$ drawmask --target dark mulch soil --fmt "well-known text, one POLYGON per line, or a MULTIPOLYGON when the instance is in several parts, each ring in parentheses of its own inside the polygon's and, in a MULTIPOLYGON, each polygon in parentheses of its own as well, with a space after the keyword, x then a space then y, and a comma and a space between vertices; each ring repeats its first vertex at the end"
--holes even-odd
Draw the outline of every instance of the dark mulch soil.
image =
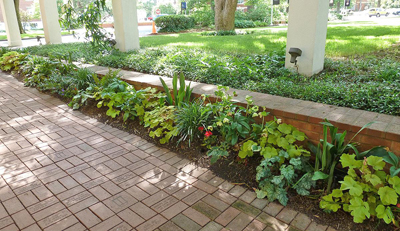
MULTIPOLYGON (((220 160, 213 165, 210 165, 209 160, 206 155, 207 150, 198 143, 192 143, 190 148, 186 145, 177 146, 172 142, 168 144, 162 145, 148 135, 150 131, 141 125, 138 120, 123 123, 122 117, 120 116, 114 119, 106 115, 107 107, 97 108, 95 102, 91 102, 86 106, 82 107, 80 111, 85 114, 109 125, 139 136, 160 147, 169 149, 175 152, 182 157, 192 160, 196 165, 208 168, 212 170, 214 174, 235 184, 251 189, 257 188, 258 183, 255 181, 256 169, 262 158, 251 158, 246 162, 238 160, 234 155, 230 155, 228 158, 220 160)), ((316 222, 325 225, 331 226, 338 230, 343 231, 347 230, 356 231, 374 230, 389 231, 394 230, 393 226, 386 225, 384 222, 370 221, 359 224, 354 223, 352 216, 343 211, 329 214, 322 211, 319 207, 319 200, 301 196, 291 191, 289 194, 289 202, 287 207, 306 214, 316 222)), ((312 193, 318 196, 320 191, 316 190, 312 193)))
MULTIPOLYGON (((84 114, 96 119, 101 122, 139 136, 148 141, 160 147, 168 149, 175 152, 182 157, 192 160, 196 165, 208 168, 212 170, 214 174, 233 183, 237 184, 250 189, 256 188, 258 184, 255 180, 256 168, 260 162, 261 158, 251 158, 247 161, 239 161, 233 153, 228 158, 220 160, 215 165, 210 165, 209 160, 206 155, 206 149, 202 147, 200 141, 193 143, 190 148, 185 143, 178 146, 172 142, 168 144, 162 145, 148 135, 149 130, 140 124, 138 120, 128 122, 124 123, 121 116, 114 119, 106 115, 107 107, 97 108, 95 101, 89 101, 88 105, 84 106, 79 110, 84 114)), ((362 224, 357 224, 353 222, 353 217, 343 211, 329 214, 322 211, 319 207, 319 200, 298 195, 290 190, 288 207, 300 212, 307 214, 314 221, 320 224, 331 226, 339 231, 343 231, 347 230, 356 231, 375 230, 388 231, 395 230, 395 227, 378 221, 366 221, 362 224)), ((67 103, 68 100, 57 95, 53 95, 67 103)), ((16 75, 15 77, 21 82, 24 77, 16 75)), ((316 190, 312 193, 318 198, 319 191, 316 190)))

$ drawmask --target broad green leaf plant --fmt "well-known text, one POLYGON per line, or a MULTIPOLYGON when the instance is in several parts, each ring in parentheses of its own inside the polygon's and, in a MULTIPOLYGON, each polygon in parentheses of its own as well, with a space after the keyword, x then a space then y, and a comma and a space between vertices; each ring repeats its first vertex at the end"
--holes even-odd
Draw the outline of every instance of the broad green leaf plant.
POLYGON ((372 217, 376 217, 383 220, 388 224, 392 223, 398 227, 398 223, 393 212, 399 212, 397 207, 399 202, 400 190, 400 177, 387 175, 384 169, 386 164, 382 157, 370 156, 362 160, 357 160, 355 154, 343 154, 339 160, 344 168, 348 167, 347 174, 340 183, 340 189, 334 189, 331 194, 324 196, 320 202, 320 207, 326 211, 331 212, 336 212, 341 208, 345 211, 350 213, 353 217, 354 222, 361 223, 366 219, 370 219, 372 217))
POLYGON ((333 125, 327 120, 323 122, 320 123, 323 125, 323 137, 317 147, 310 143, 309 142, 309 147, 316 156, 315 167, 314 169, 317 174, 316 174, 314 179, 318 180, 321 179, 327 179, 327 193, 331 192, 333 182, 334 172, 340 158, 343 154, 347 153, 351 150, 358 155, 360 155, 356 147, 356 143, 352 143, 353 139, 364 129, 371 125, 373 121, 365 125, 347 142, 346 141, 347 130, 342 133, 338 133, 338 128, 333 125), (329 131, 331 142, 328 141, 328 128, 329 131))

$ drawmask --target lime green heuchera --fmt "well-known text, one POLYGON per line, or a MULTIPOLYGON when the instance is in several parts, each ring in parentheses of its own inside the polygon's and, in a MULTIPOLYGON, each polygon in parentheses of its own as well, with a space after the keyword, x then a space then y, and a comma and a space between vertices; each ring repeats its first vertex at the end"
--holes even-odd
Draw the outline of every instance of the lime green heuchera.
POLYGON ((387 175, 383 170, 386 164, 382 157, 370 156, 362 160, 356 160, 356 155, 343 154, 340 160, 343 167, 348 167, 348 175, 344 177, 344 181, 340 181, 341 185, 340 189, 333 190, 332 193, 323 197, 320 203, 320 207, 326 211, 331 212, 337 212, 341 207, 345 212, 350 212, 353 217, 354 222, 361 223, 366 219, 374 216, 384 220, 387 224, 392 223, 398 227, 398 223, 395 219, 393 212, 397 210, 396 206, 398 203, 400 192, 400 177, 387 175))

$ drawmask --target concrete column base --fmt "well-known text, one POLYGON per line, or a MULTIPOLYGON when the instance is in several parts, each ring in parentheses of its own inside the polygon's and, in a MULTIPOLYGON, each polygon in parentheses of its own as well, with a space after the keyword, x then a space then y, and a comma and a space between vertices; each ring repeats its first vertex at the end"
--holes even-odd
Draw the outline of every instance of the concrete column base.
POLYGON ((285 67, 299 72, 301 74, 308 76, 318 73, 323 70, 324 62, 328 18, 329 8, 329 1, 325 0, 293 0, 295 1, 290 1, 287 39, 286 56, 285 67), (301 56, 297 58, 297 67, 295 67, 293 63, 290 63, 291 55, 288 53, 290 48, 298 48, 302 50, 301 56))
POLYGON ((18 24, 15 8, 13 0, 0 0, 0 5, 6 29, 7 38, 9 47, 10 46, 21 46, 22 42, 18 24))
POLYGON ((58 44, 62 43, 61 30, 59 22, 59 17, 58 13, 57 4, 55 0, 39 0, 40 2, 40 8, 44 31, 46 44, 58 44))
POLYGON ((115 38, 117 43, 116 46, 118 49, 124 52, 132 50, 139 49, 140 48, 139 41, 139 35, 138 26, 136 0, 112 0, 112 4, 113 10, 114 20, 115 38))

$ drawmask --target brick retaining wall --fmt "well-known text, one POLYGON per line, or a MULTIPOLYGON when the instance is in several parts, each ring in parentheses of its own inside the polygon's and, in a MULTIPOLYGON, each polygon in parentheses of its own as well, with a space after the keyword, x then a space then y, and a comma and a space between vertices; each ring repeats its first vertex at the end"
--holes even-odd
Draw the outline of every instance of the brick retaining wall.
MULTIPOLYGON (((333 124, 338 127, 340 132, 347 131, 348 140, 355 135, 361 127, 370 122, 375 121, 369 128, 363 130, 354 140, 360 144, 360 150, 367 150, 376 146, 385 146, 398 155, 400 155, 400 117, 342 107, 289 98, 248 91, 231 89, 231 92, 236 91, 238 96, 234 97, 234 101, 240 104, 246 105, 245 96, 248 95, 253 96, 254 104, 262 107, 266 107, 270 114, 268 119, 273 119, 274 116, 283 120, 283 122, 290 124, 296 127, 307 135, 311 142, 316 143, 322 138, 323 129, 320 123, 326 118, 333 124)), ((162 90, 163 88, 159 80, 161 76, 145 74, 137 72, 121 70, 123 80, 135 86, 136 89, 149 87, 154 87, 162 90)), ((202 94, 212 95, 218 86, 195 82, 190 82, 193 89, 193 94, 198 97, 202 94)), ((82 65, 93 70, 98 74, 103 75, 107 73, 109 68, 91 65, 82 65)), ((172 85, 172 78, 162 77, 170 87, 172 85)))

